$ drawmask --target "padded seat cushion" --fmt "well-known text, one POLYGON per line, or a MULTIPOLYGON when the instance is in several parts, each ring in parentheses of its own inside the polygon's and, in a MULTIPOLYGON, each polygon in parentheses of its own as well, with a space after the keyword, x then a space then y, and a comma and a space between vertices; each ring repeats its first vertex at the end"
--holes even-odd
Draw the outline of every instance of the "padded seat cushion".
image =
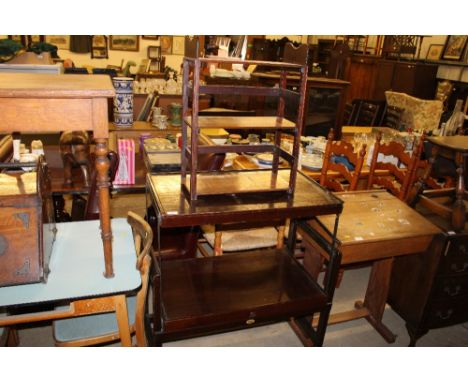
MULTIPOLYGON (((241 251, 254 249, 271 247, 276 246, 278 233, 274 227, 264 227, 260 228, 254 228, 242 230, 236 230, 222 231, 222 249, 227 252, 234 251, 241 251)), ((204 236, 210 245, 214 248, 214 239, 215 235, 213 226, 203 226, 204 236)))
MULTIPOLYGON (((115 311, 108 313, 97 313, 99 314, 71 318, 59 320, 55 320, 53 325, 54 337, 57 341, 62 342, 72 341, 92 337, 118 332, 118 328, 115 311)), ((129 296, 127 299, 128 319, 131 326, 134 322, 136 305, 136 296, 129 296)), ((57 309, 63 309, 63 307, 59 307, 57 309)))

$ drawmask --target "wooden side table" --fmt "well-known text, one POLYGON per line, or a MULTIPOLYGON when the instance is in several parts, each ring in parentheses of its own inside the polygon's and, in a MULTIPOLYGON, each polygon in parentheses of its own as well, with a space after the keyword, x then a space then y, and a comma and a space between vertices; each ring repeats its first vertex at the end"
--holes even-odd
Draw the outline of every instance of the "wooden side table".
POLYGON ((110 278, 114 276, 112 261, 112 234, 110 222, 109 187, 108 171, 109 167, 107 142, 108 136, 108 99, 114 96, 115 92, 108 75, 67 75, 19 73, 1 73, 0 78, 0 132, 54 132, 70 130, 92 130, 95 138, 96 167, 98 174, 99 200, 101 225, 101 234, 104 248, 105 266, 105 276, 110 278))
MULTIPOLYGON (((387 297, 394 258, 400 256, 420 253, 424 253, 431 244, 434 236, 442 231, 396 197, 385 191, 355 191, 334 194, 344 201, 344 207, 340 219, 337 236, 338 248, 342 256, 342 265, 372 262, 372 269, 364 301, 356 301, 354 310, 331 314, 327 324, 334 324, 361 318, 366 318, 373 327, 390 343, 395 341, 395 336, 382 322, 387 297)), ((327 252, 323 248, 323 240, 330 243, 334 223, 330 216, 320 216, 314 220, 299 226, 298 230, 303 236, 303 240, 306 250, 304 260, 304 266, 313 277, 317 277, 327 256, 327 252), (313 233, 318 232, 319 236, 313 233)))

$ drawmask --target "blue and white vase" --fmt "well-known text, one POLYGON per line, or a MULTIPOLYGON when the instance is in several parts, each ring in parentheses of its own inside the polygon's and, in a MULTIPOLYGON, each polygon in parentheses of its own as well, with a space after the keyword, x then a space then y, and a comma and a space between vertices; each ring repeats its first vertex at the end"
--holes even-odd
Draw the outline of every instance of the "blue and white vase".
POLYGON ((133 124, 133 79, 128 77, 113 77, 113 85, 117 94, 114 98, 114 122, 115 126, 120 127, 131 127, 133 124))

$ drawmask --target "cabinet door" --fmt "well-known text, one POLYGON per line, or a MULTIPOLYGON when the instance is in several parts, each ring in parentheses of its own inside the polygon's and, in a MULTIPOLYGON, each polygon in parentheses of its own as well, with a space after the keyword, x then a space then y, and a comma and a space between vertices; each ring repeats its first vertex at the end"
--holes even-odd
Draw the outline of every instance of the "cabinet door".
POLYGON ((377 64, 377 71, 374 91, 374 95, 373 99, 381 101, 385 100, 385 91, 392 89, 392 79, 393 81, 395 63, 390 61, 382 61, 377 64))
POLYGON ((392 86, 392 90, 398 92, 402 92, 410 95, 414 95, 415 86, 416 68, 416 64, 404 63, 396 63, 393 76, 392 86))
POLYGON ((376 70, 376 60, 374 60, 362 57, 356 57, 352 59, 349 67, 349 71, 346 78, 351 84, 347 93, 346 102, 351 103, 355 99, 371 99, 373 98, 376 70))

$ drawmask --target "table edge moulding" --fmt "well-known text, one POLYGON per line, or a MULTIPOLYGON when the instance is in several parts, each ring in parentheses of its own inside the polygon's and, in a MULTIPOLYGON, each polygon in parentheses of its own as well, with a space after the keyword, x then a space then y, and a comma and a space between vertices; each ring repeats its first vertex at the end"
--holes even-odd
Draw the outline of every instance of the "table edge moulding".
MULTIPOLYGON (((273 162, 271 172, 271 190, 264 188, 262 192, 277 192, 281 189, 290 195, 294 192, 294 188, 298 162, 301 131, 303 123, 307 77, 307 47, 303 45, 296 49, 291 43, 284 49, 288 51, 292 62, 282 62, 250 61, 231 58, 227 59, 215 56, 205 57, 199 57, 198 39, 194 38, 192 45, 195 49, 187 48, 183 61, 183 94, 182 98, 183 108, 181 174, 181 186, 189 200, 195 200, 204 193, 197 187, 197 173, 198 155, 203 152, 198 149, 197 139, 201 128, 206 127, 214 128, 257 129, 266 129, 275 133, 274 144, 260 145, 253 152, 269 152, 273 154, 273 162), (278 97, 277 115, 272 117, 254 116, 221 117, 217 116, 199 116, 199 96, 203 94, 241 94, 258 96, 265 95, 278 97), (231 85, 202 85, 201 80, 204 64, 226 64, 259 65, 277 68, 280 72, 276 87, 231 85), (279 187, 275 185, 280 157, 285 159, 290 165, 292 170, 286 187, 279 187), (300 83, 298 92, 286 89, 289 70, 299 71, 300 83), (285 105, 288 100, 297 100, 296 121, 290 121, 285 118, 285 105), (294 137, 291 154, 280 148, 282 131, 286 131, 294 137)), ((214 145, 209 148, 209 152, 231 152, 249 151, 249 145, 239 145, 235 147, 228 145, 214 145)), ((217 190, 221 194, 228 194, 232 192, 228 186, 224 189, 217 190)))
POLYGON ((57 132, 69 130, 92 130, 95 141, 96 165, 98 176, 101 233, 104 249, 105 271, 105 277, 113 277, 112 250, 112 233, 110 221, 109 181, 108 176, 109 162, 107 158, 108 150, 108 98, 115 97, 115 91, 108 75, 94 75, 90 76, 80 75, 1 73, 0 78, 0 132, 57 132))

